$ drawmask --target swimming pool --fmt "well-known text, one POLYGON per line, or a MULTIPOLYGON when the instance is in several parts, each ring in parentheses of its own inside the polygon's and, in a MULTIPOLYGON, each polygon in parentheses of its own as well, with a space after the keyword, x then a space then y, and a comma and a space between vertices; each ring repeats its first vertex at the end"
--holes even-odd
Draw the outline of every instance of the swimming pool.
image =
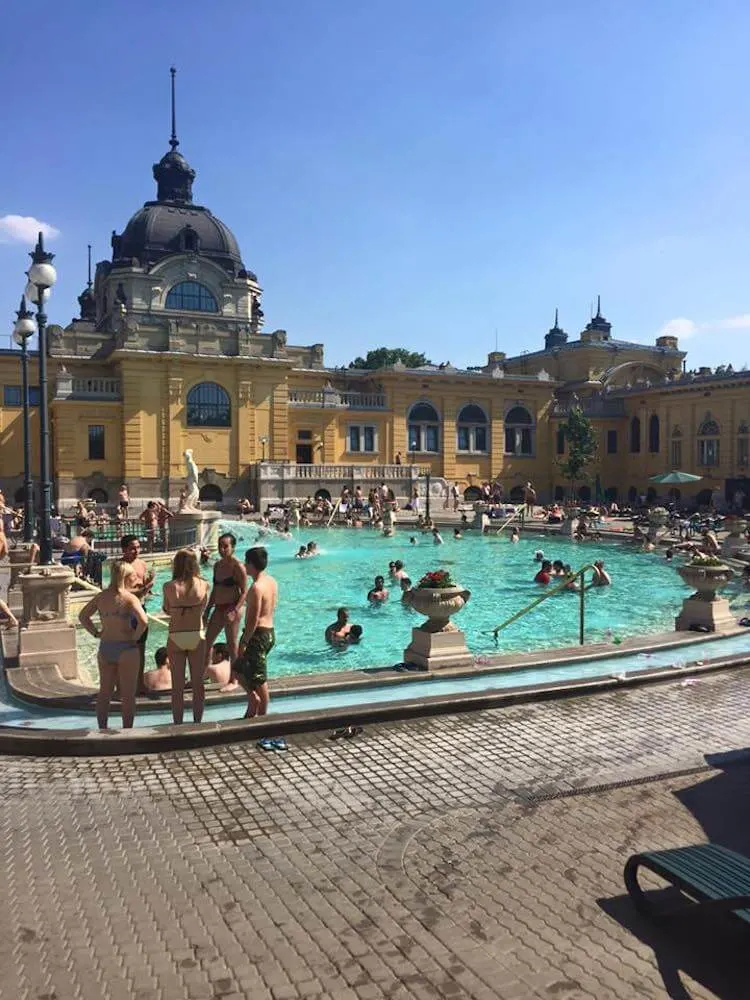
MULTIPOLYGON (((468 646, 475 655, 499 652, 489 631, 540 595, 542 589, 534 583, 536 549, 543 549, 547 558, 558 558, 576 568, 601 557, 614 580, 612 587, 592 590, 586 594, 586 642, 597 642, 673 629, 675 616, 688 589, 672 565, 659 554, 636 553, 622 544, 578 544, 555 535, 526 537, 512 545, 506 535, 482 537, 470 532, 461 540, 453 540, 451 530, 444 531, 445 545, 435 546, 429 535, 417 535, 418 545, 410 545, 410 530, 401 528, 392 539, 368 530, 308 529, 295 533, 292 541, 272 536, 260 540, 269 550, 269 569, 280 583, 280 601, 277 617, 277 645, 269 660, 272 677, 387 666, 401 661, 413 628, 425 620, 401 602, 397 587, 392 587, 390 600, 379 606, 370 606, 365 598, 376 574, 387 576, 389 560, 401 559, 414 584, 426 571, 446 567, 456 581, 473 592, 469 603, 455 620, 466 633, 468 646), (364 626, 362 644, 337 651, 324 642, 323 633, 341 605, 349 607, 351 620, 364 626), (302 542, 317 540, 322 555, 307 561, 293 558, 302 542)), ((572 592, 553 597, 500 634, 500 652, 527 651, 571 645, 578 641, 579 597, 572 592)), ((238 556, 258 538, 256 526, 233 524, 227 526, 238 535, 238 556)), ((80 658, 95 679, 95 641, 79 634, 80 658)), ((149 634, 147 667, 152 667, 154 651, 166 642, 166 630, 153 622, 149 634)), ((158 572, 156 592, 147 609, 159 612, 162 585, 171 575, 166 568, 158 572)))

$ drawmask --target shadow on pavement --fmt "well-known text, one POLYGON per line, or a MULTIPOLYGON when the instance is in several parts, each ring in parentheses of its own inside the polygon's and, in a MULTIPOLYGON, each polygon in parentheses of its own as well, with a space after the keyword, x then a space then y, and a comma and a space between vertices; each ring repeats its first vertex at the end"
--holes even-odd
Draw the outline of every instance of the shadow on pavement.
MULTIPOLYGON (((746 1000, 750 995, 750 925, 729 915, 709 917, 693 909, 658 922, 638 913, 626 892, 620 896, 596 901, 601 909, 652 950, 668 996, 674 1000, 692 1000, 694 994, 682 978, 687 976, 723 1000, 746 1000)), ((706 762, 718 771, 688 787, 674 790, 673 795, 694 817, 703 829, 707 841, 718 844, 750 857, 750 749, 706 756, 706 762)), ((666 910, 676 908, 682 898, 676 890, 664 887, 649 894, 655 905, 666 910)), ((656 850, 675 845, 667 833, 664 842, 643 845, 643 850, 656 850)), ((644 887, 664 883, 654 877, 654 882, 645 881, 644 887)))
MULTIPOLYGON (((637 913, 629 897, 625 895, 596 901, 603 911, 651 949, 668 997, 672 1000, 694 1000, 695 995, 688 977, 721 1000, 747 1000, 750 992, 750 927, 730 917, 706 918, 696 913, 676 917, 657 923, 637 913)), ((668 908, 677 902, 677 893, 668 889, 651 894, 656 903, 668 908)))

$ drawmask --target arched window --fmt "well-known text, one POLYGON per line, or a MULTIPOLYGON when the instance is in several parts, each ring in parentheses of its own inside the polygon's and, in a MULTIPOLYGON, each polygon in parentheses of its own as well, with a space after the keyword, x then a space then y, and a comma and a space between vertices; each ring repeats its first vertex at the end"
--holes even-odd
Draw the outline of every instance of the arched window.
POLYGON ((673 470, 678 470, 682 464, 682 433, 679 426, 675 426, 672 432, 672 437, 670 443, 670 462, 673 470))
POLYGON ((660 424, 658 415, 654 414, 650 417, 649 424, 649 429, 648 433, 649 439, 649 453, 658 453, 660 449, 660 424))
POLYGON ((737 465, 741 467, 747 467, 750 463, 750 430, 746 422, 741 422, 738 428, 737 435, 737 465))
POLYGON ((618 495, 618 491, 617 487, 607 487, 604 492, 604 497, 606 501, 611 502, 616 502, 618 495))
POLYGON ((513 406, 505 416, 505 454, 520 456, 531 456, 534 452, 534 424, 532 416, 526 408, 521 406, 513 406))
POLYGON ((641 447, 641 426, 639 418, 634 416, 631 421, 630 430, 630 449, 631 453, 640 453, 641 447))
POLYGON ((221 503, 223 500, 223 492, 216 484, 205 484, 200 488, 199 495, 199 500, 205 502, 221 503))
POLYGON ((408 418, 408 450, 412 452, 426 452, 435 453, 439 452, 439 417, 434 407, 429 402, 420 402, 411 407, 408 418))
POLYGON ((559 485, 554 488, 554 500, 559 503, 563 501, 565 497, 565 489, 563 486, 559 485))
POLYGON ((708 415, 698 429, 698 463, 703 466, 719 466, 719 446, 720 428, 717 422, 708 415))
POLYGON ((229 395, 221 386, 212 382, 198 383, 187 394, 187 426, 200 427, 231 427, 231 407, 229 395))
POLYGON ((107 491, 101 488, 93 488, 88 493, 88 498, 98 504, 107 504, 109 500, 107 491))
POLYGON ((480 488, 476 486, 469 486, 464 491, 464 500, 468 502, 474 502, 482 500, 482 492, 480 488))
POLYGON ((636 487, 632 486, 628 490, 628 501, 633 504, 638 498, 638 492, 636 487))
POLYGON ((457 420, 457 448, 458 452, 484 453, 488 452, 488 424, 487 417, 483 409, 475 404, 468 404, 459 412, 457 420))
POLYGON ((183 281, 172 287, 167 296, 165 306, 168 309, 217 313, 219 309, 215 298, 209 289, 196 281, 183 281))
POLYGON ((578 490, 578 497, 581 502, 586 503, 590 503, 592 495, 590 486, 586 485, 582 485, 578 490))
POLYGON ((525 488, 519 485, 516 485, 511 489, 509 497, 510 503, 515 504, 519 504, 525 502, 525 488))

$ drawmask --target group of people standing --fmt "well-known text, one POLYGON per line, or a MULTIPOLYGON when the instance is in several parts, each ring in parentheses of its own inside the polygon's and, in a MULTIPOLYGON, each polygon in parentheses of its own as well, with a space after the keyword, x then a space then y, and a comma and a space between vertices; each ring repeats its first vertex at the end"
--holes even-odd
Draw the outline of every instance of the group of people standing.
MULTIPOLYGON (((265 547, 248 548, 243 564, 235 555, 236 538, 229 532, 219 538, 219 558, 214 566, 212 585, 201 576, 198 557, 193 549, 182 549, 174 555, 171 580, 163 586, 162 608, 165 618, 157 621, 168 628, 166 661, 156 667, 170 670, 173 722, 183 723, 186 668, 191 678, 193 722, 202 721, 205 697, 204 684, 217 638, 224 629, 231 668, 230 682, 222 690, 240 687, 247 693, 246 719, 268 712, 267 657, 275 643, 274 614, 279 594, 276 582, 266 571, 269 556, 265 547), (240 629, 243 607, 245 611, 244 627, 240 629)), ((131 728, 134 720, 137 694, 144 690, 145 643, 150 621, 143 604, 153 590, 154 576, 140 557, 140 542, 133 535, 122 538, 122 558, 112 565, 109 586, 90 600, 78 616, 83 627, 99 641, 100 688, 96 705, 99 728, 106 729, 112 697, 119 690, 124 728, 131 728)))

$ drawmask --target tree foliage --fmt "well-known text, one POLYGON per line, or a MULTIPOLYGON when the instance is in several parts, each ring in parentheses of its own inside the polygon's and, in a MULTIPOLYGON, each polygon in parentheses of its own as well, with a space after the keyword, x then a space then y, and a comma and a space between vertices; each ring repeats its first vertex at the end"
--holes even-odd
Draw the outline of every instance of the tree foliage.
POLYGON ((408 368, 416 368, 431 363, 423 353, 412 352, 404 348, 388 348, 382 347, 375 350, 370 350, 365 357, 358 357, 349 364, 349 368, 375 370, 401 362, 408 368))
POLYGON ((562 426, 568 449, 567 457, 559 463, 562 474, 570 481, 572 493, 576 482, 587 479, 586 468, 596 456, 597 448, 597 440, 596 433, 590 420, 584 413, 580 406, 573 406, 569 412, 568 419, 562 426))

